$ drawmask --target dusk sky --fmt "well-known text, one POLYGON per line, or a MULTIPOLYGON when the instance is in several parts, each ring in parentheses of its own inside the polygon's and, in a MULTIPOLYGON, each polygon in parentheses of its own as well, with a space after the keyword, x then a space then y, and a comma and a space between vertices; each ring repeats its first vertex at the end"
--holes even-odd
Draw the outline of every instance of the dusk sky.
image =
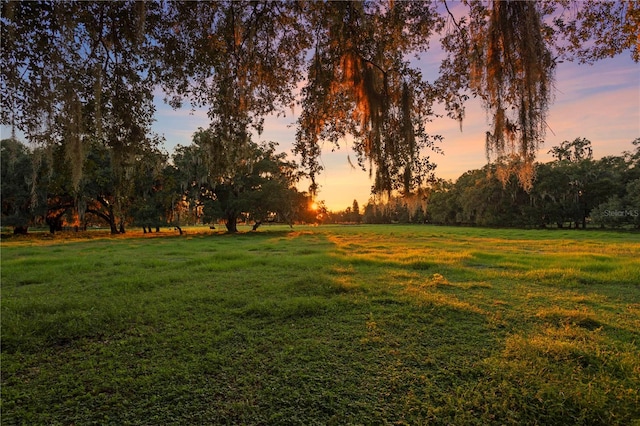
MULTIPOLYGON (((626 52, 612 59, 602 60, 593 65, 581 65, 567 62, 559 64, 556 74, 555 99, 550 109, 547 121, 549 127, 544 146, 539 150, 537 158, 542 161, 549 160, 548 150, 564 141, 582 137, 591 141, 596 159, 608 155, 618 155, 627 150, 632 150, 631 142, 640 136, 640 65, 633 62, 626 52)), ((431 159, 437 164, 436 177, 454 180, 467 170, 479 168, 486 164, 484 143, 485 133, 489 128, 487 116, 477 101, 468 103, 466 117, 461 130, 457 122, 447 118, 438 119, 427 125, 430 133, 444 135, 444 140, 440 147, 445 154, 430 153, 431 159)), ((348 147, 349 141, 345 139, 343 148, 331 153, 332 144, 326 143, 321 159, 325 169, 316 181, 321 185, 317 200, 324 200, 330 210, 342 210, 351 205, 356 198, 361 207, 366 204, 370 196, 371 181, 368 173, 350 166, 347 157, 355 160, 354 154, 348 147)), ((188 145, 195 130, 199 127, 208 127, 208 121, 205 111, 190 112, 188 107, 175 111, 159 102, 154 131, 165 136, 167 149, 171 151, 176 144, 188 145)), ((295 137, 295 123, 300 110, 288 111, 286 117, 267 119, 260 140, 278 142, 280 151, 290 153, 295 137)), ((434 62, 424 65, 423 73, 426 79, 433 71, 434 62)), ((304 183, 299 189, 307 190, 304 183)))

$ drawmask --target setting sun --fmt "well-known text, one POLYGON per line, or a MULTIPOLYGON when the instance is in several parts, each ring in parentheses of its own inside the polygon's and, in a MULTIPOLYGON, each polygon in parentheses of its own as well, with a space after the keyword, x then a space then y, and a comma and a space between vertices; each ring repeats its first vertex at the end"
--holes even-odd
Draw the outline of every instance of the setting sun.
POLYGON ((310 207, 310 209, 314 211, 318 210, 318 206, 319 207, 317 203, 316 202, 312 202, 309 207, 310 207))

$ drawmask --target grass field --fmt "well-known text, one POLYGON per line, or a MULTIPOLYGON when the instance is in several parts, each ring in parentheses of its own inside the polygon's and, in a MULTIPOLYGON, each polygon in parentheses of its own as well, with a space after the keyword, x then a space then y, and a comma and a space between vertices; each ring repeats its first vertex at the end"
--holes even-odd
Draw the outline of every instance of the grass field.
POLYGON ((189 230, 185 236, 130 235, 113 238, 96 232, 78 239, 66 236, 5 239, 1 247, 1 330, 2 424, 300 424, 542 424, 640 424, 640 234, 573 231, 498 230, 417 226, 323 226, 315 228, 263 227, 259 232, 234 235, 189 230))

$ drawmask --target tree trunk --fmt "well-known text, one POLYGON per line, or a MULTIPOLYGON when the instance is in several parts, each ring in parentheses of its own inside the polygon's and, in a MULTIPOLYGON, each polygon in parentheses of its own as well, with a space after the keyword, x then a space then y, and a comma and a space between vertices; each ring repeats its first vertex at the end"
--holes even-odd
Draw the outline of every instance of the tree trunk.
POLYGON ((115 216, 113 212, 113 208, 109 203, 100 201, 102 204, 107 207, 107 212, 109 213, 105 216, 108 221, 110 226, 110 230, 111 234, 115 234, 114 235, 118 233, 118 229, 117 229, 115 216))
POLYGON ((16 226, 15 228, 14 226, 13 234, 16 235, 27 235, 28 233, 28 226, 16 226))
POLYGON ((147 227, 143 226, 143 233, 146 234, 147 232, 146 228, 147 227))
POLYGON ((102 219, 109 224, 111 234, 117 234, 118 230, 116 224, 112 206, 102 197, 97 197, 97 201, 101 204, 106 212, 95 209, 91 209, 87 208, 86 213, 94 214, 102 219))
MULTIPOLYGON (((160 231, 160 227, 158 226, 156 226, 156 231, 154 232, 159 233, 160 231)), ((151 233, 151 228, 149 230, 151 233)))
POLYGON ((66 210, 61 213, 57 215, 50 216, 46 218, 46 222, 49 226, 50 232, 51 234, 55 234, 56 231, 61 231, 62 229, 62 217, 66 211, 66 210))
POLYGON ((235 217, 231 218, 228 217, 225 223, 226 228, 229 233, 234 233, 238 232, 237 227, 237 221, 235 217))

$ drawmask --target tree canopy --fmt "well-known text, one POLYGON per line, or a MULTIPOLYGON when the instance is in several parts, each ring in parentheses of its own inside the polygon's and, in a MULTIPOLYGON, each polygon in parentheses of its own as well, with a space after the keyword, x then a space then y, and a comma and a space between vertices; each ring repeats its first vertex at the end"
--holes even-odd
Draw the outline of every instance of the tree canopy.
POLYGON ((553 99, 553 77, 557 61, 574 60, 587 63, 629 51, 635 61, 640 60, 640 6, 637 1, 587 2, 568 0, 537 2, 471 0, 463 2, 464 14, 453 14, 447 1, 408 1, 373 0, 360 2, 236 1, 196 2, 178 1, 118 2, 2 1, 1 123, 22 131, 31 143, 41 146, 62 145, 72 169, 74 187, 80 185, 88 147, 97 140, 109 150, 116 180, 124 180, 139 145, 148 143, 154 114, 153 91, 161 90, 174 108, 184 103, 208 108, 211 132, 227 141, 224 156, 238 159, 251 150, 251 134, 260 133, 266 113, 284 113, 298 102, 301 108, 295 150, 312 178, 322 169, 318 159, 323 141, 338 145, 344 136, 352 136, 358 163, 374 176, 374 191, 412 190, 433 171, 428 149, 437 149, 440 137, 429 132, 429 120, 434 117, 433 104, 442 102, 451 118, 464 120, 465 101, 471 96, 480 97, 493 122, 486 139, 488 155, 504 166, 512 167, 525 189, 531 186, 535 148, 544 140, 547 110, 553 99), (410 62, 414 54, 427 52, 439 40, 445 52, 438 75, 426 76, 410 62))

